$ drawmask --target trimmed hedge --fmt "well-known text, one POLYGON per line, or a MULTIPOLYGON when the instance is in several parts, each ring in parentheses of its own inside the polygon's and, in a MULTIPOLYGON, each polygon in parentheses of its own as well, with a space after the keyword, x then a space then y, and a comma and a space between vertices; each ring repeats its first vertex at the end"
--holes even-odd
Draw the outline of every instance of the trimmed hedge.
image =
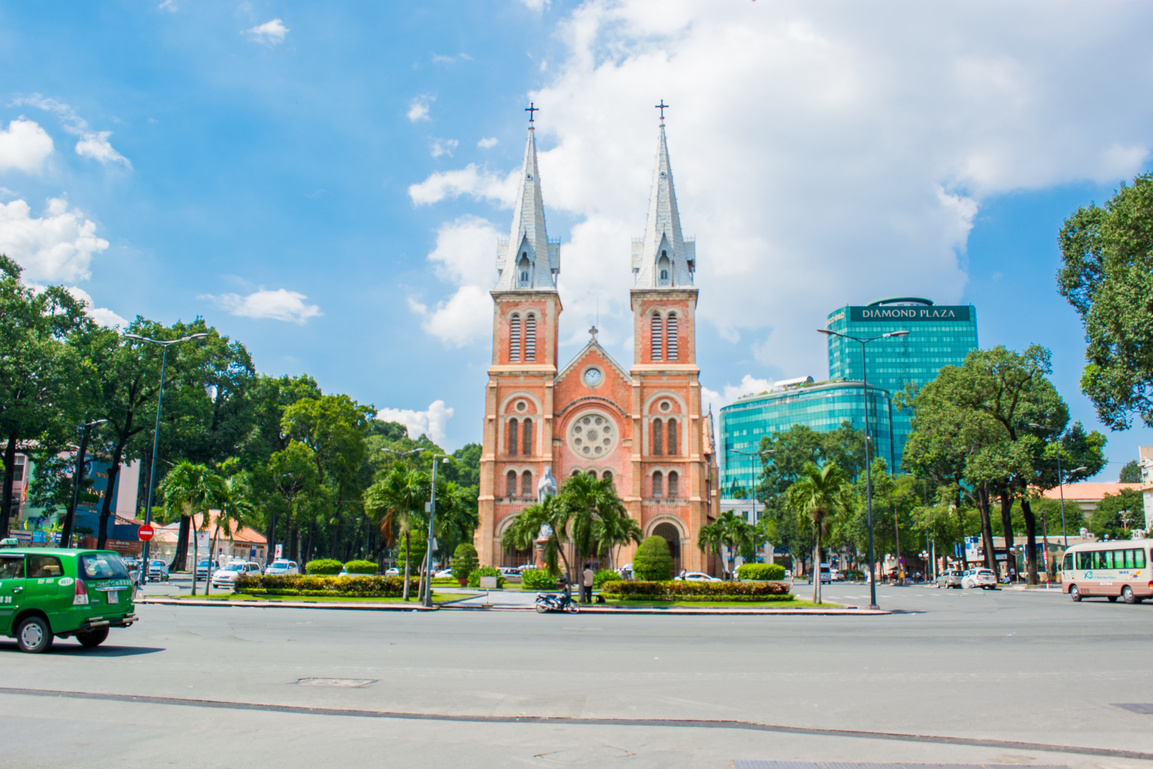
POLYGON ((598 590, 602 589, 605 583, 612 581, 619 581, 621 578, 617 571, 609 569, 601 569, 594 574, 594 588, 598 590))
POLYGON ((522 572, 522 587, 525 589, 540 590, 554 590, 557 586, 557 578, 545 569, 527 569, 522 572))
POLYGON ((626 581, 618 580, 605 583, 601 592, 605 597, 623 600, 666 601, 724 601, 728 602, 747 601, 752 602, 793 600, 794 596, 789 591, 789 583, 779 581, 745 582, 650 581, 626 581))
POLYGON ((672 558, 667 541, 659 535, 651 535, 643 541, 634 555, 633 562, 633 571, 637 579, 642 581, 649 580, 656 581, 669 580, 672 576, 672 558))
POLYGON ((497 589, 502 589, 505 584, 505 580, 503 576, 496 567, 480 567, 472 571, 468 577, 468 587, 473 588, 480 588, 480 577, 497 577, 497 589))
POLYGON ((343 564, 339 561, 334 559, 315 559, 307 563, 305 567, 305 573, 309 575, 338 575, 343 568, 343 564))
POLYGON ((369 560, 351 560, 344 565, 344 570, 350 574, 360 574, 373 575, 377 574, 379 567, 377 563, 369 560))
MULTIPOLYGON (((246 574, 237 576, 234 583, 234 592, 258 595, 344 596, 369 597, 400 597, 403 593, 403 577, 353 576, 340 577, 324 575, 272 575, 246 574)), ((415 595, 419 584, 419 578, 410 577, 410 595, 415 595)))
POLYGON ((747 563, 738 567, 737 572, 737 578, 743 580, 780 580, 784 579, 786 571, 785 567, 779 564, 747 563))
POLYGON ((452 560, 452 576, 458 580, 467 581, 470 575, 479 565, 478 554, 476 548, 470 543, 465 542, 458 545, 454 552, 452 560))

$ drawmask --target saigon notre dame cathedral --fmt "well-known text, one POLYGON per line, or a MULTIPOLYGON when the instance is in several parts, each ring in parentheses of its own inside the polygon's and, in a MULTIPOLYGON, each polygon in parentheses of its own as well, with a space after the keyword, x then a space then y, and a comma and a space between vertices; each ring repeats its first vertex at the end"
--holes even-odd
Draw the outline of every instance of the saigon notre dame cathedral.
MULTIPOLYGON (((537 501, 537 485, 549 469, 559 482, 580 472, 612 480, 630 515, 639 523, 646 537, 657 533, 669 541, 676 570, 702 570, 707 560, 697 545, 698 530, 719 512, 718 474, 711 417, 702 413, 701 390, 695 356, 695 313, 698 291, 693 282, 696 265, 695 242, 682 234, 662 117, 644 239, 631 244, 634 349, 631 368, 620 365, 598 344, 594 327, 589 343, 561 369, 558 358, 559 319, 563 308, 557 285, 561 262, 559 241, 547 237, 531 110, 520 189, 514 212, 510 240, 497 246, 498 279, 494 288, 493 355, 487 384, 483 448, 480 467, 479 524, 474 541, 483 565, 519 565, 532 559, 529 553, 506 552, 499 543, 505 527, 520 510, 537 501)), ((620 562, 631 560, 631 550, 621 552, 620 562)))

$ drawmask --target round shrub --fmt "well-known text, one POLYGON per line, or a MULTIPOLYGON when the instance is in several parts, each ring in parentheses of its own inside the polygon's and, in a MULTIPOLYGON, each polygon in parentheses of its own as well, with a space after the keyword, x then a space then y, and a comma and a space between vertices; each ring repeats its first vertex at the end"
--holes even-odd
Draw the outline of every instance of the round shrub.
POLYGON ((305 569, 305 573, 311 575, 338 575, 343 568, 343 564, 339 561, 334 559, 317 559, 307 562, 305 569))
POLYGON ((741 580, 746 580, 771 581, 784 579, 785 573, 785 567, 779 564, 746 563, 738 567, 737 572, 737 578, 741 580))
POLYGON ((522 585, 524 589, 539 590, 554 590, 557 586, 557 578, 546 570, 533 568, 535 569, 527 569, 522 572, 522 585))
POLYGON ((480 588, 480 577, 497 577, 497 588, 500 589, 504 587, 505 579, 495 567, 481 567, 472 571, 468 578, 468 586, 474 588, 480 588))
POLYGON ((470 575, 479 566, 478 554, 476 548, 470 543, 462 543, 455 549, 452 561, 452 572, 454 577, 459 581, 467 581, 470 575))
POLYGON ((633 559, 633 571, 637 580, 648 581, 658 581, 671 580, 673 562, 667 541, 659 535, 652 535, 645 539, 639 547, 633 559))
POLYGON ((344 566, 344 571, 350 574, 360 574, 375 575, 378 570, 378 566, 375 562, 367 560, 354 560, 347 562, 344 566))
POLYGON ((621 579, 619 573, 614 570, 608 569, 601 569, 596 572, 594 578, 594 588, 598 590, 602 588, 605 583, 621 579))

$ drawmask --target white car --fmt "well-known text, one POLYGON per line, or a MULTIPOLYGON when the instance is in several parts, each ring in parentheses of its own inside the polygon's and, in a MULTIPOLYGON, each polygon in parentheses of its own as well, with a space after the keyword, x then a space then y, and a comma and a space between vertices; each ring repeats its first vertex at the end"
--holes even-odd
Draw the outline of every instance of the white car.
POLYGON ((245 574, 252 573, 252 569, 248 563, 241 561, 234 561, 216 570, 213 574, 211 582, 214 587, 221 588, 232 588, 236 577, 245 574))
POLYGON ((444 569, 434 572, 434 578, 440 579, 449 578, 453 578, 453 574, 451 569, 444 569))
POLYGON ((961 586, 966 589, 979 587, 983 589, 996 589, 997 585, 997 580, 993 571, 987 568, 973 568, 962 573, 961 586))
POLYGON ((276 559, 265 570, 264 574, 269 576, 276 575, 292 575, 299 574, 299 565, 294 561, 283 559, 276 559))
POLYGON ((681 572, 683 573, 674 578, 674 580, 681 581, 722 582, 719 578, 700 572, 681 572))

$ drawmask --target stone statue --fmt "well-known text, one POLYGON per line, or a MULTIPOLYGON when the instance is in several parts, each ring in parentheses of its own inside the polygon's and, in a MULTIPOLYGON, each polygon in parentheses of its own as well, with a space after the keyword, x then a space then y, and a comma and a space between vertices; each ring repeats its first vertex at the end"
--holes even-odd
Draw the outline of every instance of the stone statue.
POLYGON ((538 503, 543 504, 546 498, 550 496, 555 496, 558 492, 558 486, 555 477, 553 476, 551 466, 546 466, 544 475, 542 476, 537 485, 537 495, 538 503))

